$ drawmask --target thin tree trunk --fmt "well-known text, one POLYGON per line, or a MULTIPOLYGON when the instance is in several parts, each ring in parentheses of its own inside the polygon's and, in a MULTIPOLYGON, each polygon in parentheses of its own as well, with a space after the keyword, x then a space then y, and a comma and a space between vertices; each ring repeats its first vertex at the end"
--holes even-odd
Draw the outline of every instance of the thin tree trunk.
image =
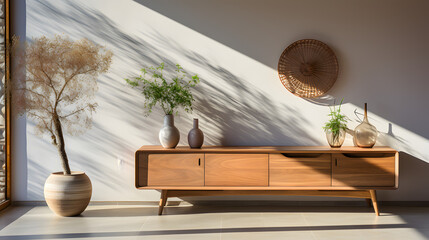
POLYGON ((53 121, 54 119, 55 134, 57 139, 56 146, 62 161, 62 164, 64 175, 70 175, 71 173, 70 166, 69 168, 68 158, 65 149, 65 144, 62 129, 61 123, 57 115, 55 115, 53 121))

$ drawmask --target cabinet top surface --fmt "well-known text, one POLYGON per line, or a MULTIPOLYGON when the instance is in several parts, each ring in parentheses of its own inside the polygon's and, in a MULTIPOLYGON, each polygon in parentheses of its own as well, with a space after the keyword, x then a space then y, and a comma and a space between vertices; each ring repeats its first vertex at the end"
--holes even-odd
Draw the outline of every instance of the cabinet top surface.
POLYGON ((199 149, 191 148, 187 146, 179 146, 173 149, 166 149, 161 146, 157 145, 144 145, 136 151, 141 152, 164 153, 301 153, 306 152, 329 153, 338 153, 361 152, 390 152, 394 153, 398 151, 389 147, 382 146, 378 146, 371 148, 361 148, 353 146, 345 146, 338 148, 333 148, 326 146, 204 146, 199 149))

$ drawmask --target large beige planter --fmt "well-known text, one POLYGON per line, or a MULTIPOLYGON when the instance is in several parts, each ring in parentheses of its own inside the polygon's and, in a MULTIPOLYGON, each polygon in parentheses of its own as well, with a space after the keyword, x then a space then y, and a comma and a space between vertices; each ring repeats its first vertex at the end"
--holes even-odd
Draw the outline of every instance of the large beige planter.
POLYGON ((84 211, 88 205, 92 194, 92 187, 91 182, 87 175, 83 172, 75 172, 73 171, 71 175, 64 175, 63 172, 56 172, 51 174, 45 182, 44 191, 45 200, 52 211, 61 216, 74 216, 78 215, 84 211))

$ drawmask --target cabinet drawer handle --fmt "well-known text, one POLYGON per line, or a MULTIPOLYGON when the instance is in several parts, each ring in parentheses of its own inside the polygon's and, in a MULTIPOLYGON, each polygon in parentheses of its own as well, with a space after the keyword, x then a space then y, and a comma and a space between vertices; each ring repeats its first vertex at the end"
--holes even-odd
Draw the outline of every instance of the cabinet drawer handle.
POLYGON ((338 162, 336 158, 335 161, 335 166, 338 166, 338 162))
POLYGON ((199 158, 198 164, 200 167, 201 163, 201 159, 199 158))

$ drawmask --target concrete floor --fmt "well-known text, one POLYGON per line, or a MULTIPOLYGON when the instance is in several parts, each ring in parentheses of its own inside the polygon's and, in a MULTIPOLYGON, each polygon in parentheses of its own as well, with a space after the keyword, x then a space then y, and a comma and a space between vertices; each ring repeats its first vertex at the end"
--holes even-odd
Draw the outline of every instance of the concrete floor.
POLYGON ((354 207, 305 207, 261 206, 222 207, 216 206, 168 206, 165 210, 165 215, 157 216, 157 207, 137 205, 91 205, 81 216, 64 218, 56 216, 46 206, 14 206, 0 213, 0 240, 55 239, 98 239, 102 240, 117 239, 184 239, 188 240, 197 239, 209 240, 214 239, 243 239, 247 240, 258 239, 330 239, 356 239, 399 240, 429 239, 429 207, 383 207, 381 216, 376 217, 371 208, 358 206, 354 207))

